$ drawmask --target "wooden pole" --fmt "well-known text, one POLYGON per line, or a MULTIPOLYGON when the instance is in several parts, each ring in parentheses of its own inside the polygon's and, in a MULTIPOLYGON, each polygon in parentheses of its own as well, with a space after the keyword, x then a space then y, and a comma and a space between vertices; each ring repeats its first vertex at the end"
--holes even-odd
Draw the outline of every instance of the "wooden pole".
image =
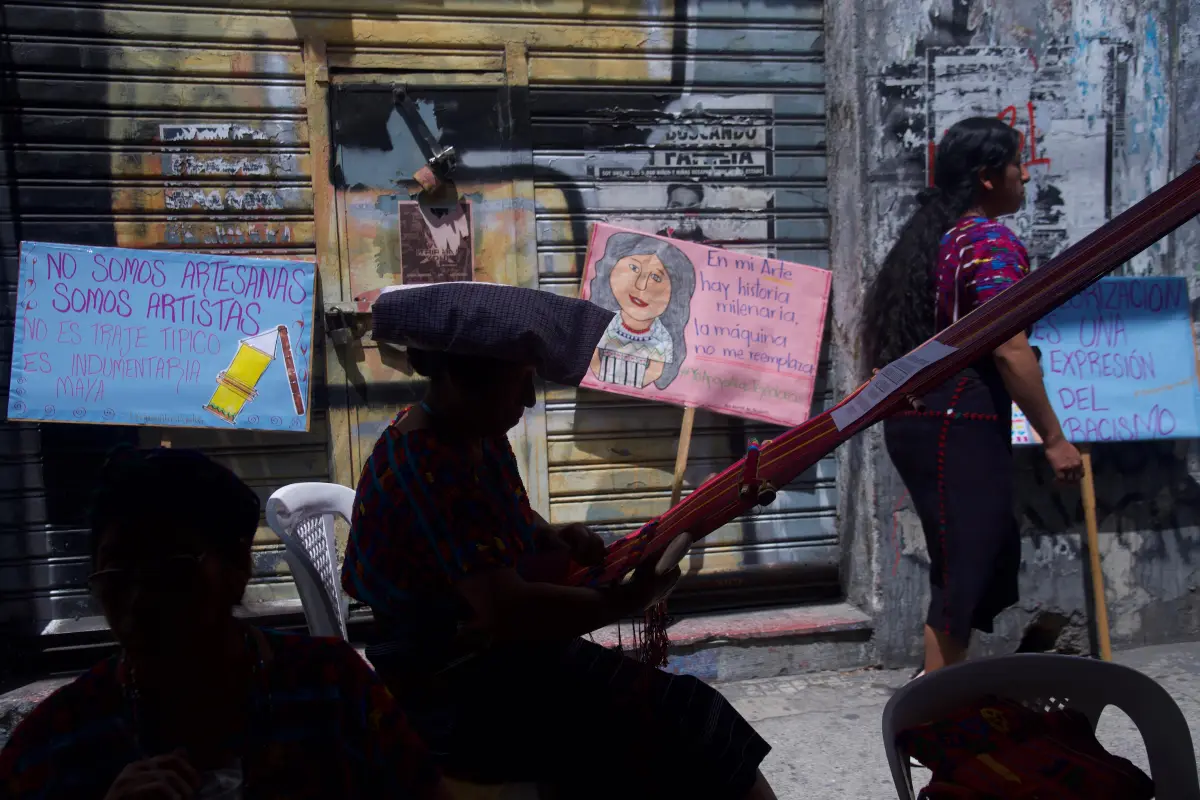
POLYGON ((1094 479, 1090 449, 1086 444, 1080 447, 1083 469, 1083 476, 1081 485, 1088 549, 1093 602, 1093 619, 1097 633, 1100 656, 1102 660, 1111 661, 1111 645, 1101 561, 1099 550, 1094 479))
POLYGON ((680 502, 683 482, 686 470, 695 414, 695 407, 688 407, 684 410, 673 477, 671 507, 675 506, 680 502))

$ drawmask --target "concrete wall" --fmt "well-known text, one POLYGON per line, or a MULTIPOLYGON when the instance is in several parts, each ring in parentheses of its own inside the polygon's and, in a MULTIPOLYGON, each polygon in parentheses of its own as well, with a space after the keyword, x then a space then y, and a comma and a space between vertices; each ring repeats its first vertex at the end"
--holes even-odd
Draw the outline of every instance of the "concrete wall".
MULTIPOLYGON (((926 183, 932 143, 957 119, 974 114, 996 114, 1024 133, 1026 163, 1033 175, 1029 203, 1012 224, 1028 242, 1035 267, 1195 162, 1200 152, 1200 2, 1195 0, 1027 0, 866 0, 827 6, 830 188, 835 344, 842 356, 835 368, 837 394, 857 385, 857 328, 865 287, 912 209, 914 192, 926 183)), ((1200 453, 1189 443, 1146 443, 1098 447, 1094 450, 1103 566, 1114 647, 1200 636, 1200 484, 1200 453)), ((841 450, 843 579, 850 598, 875 616, 878 652, 886 664, 916 660, 928 593, 928 560, 918 519, 874 429, 841 450)), ((1011 651, 1032 629, 1046 627, 1049 642, 1067 650, 1090 648, 1079 491, 1056 491, 1040 452, 1018 452, 1018 511, 1023 538, 1022 601, 999 618, 997 632, 977 643, 987 652, 1011 651)), ((1126 265, 1128 274, 1182 274, 1188 276, 1193 298, 1200 296, 1200 224, 1195 221, 1126 265)))

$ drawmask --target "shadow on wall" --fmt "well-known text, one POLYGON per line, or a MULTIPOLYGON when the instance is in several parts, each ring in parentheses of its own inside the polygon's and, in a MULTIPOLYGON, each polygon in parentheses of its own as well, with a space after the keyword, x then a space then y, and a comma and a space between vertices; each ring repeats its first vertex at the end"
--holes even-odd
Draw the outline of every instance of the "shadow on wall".
MULTIPOLYGON (((1145 537, 1164 532, 1198 532, 1197 525, 1200 520, 1200 485, 1191 473, 1187 459, 1188 442, 1160 441, 1093 446, 1098 522, 1101 535, 1137 532, 1145 537)), ((1016 448, 1014 455, 1018 479, 1017 486, 1018 515, 1025 536, 1053 535, 1080 531, 1084 522, 1079 490, 1058 488, 1039 448, 1016 448)), ((1142 553, 1150 557, 1180 557, 1200 568, 1200 535, 1195 535, 1190 546, 1176 554, 1146 551, 1144 543, 1142 553)))

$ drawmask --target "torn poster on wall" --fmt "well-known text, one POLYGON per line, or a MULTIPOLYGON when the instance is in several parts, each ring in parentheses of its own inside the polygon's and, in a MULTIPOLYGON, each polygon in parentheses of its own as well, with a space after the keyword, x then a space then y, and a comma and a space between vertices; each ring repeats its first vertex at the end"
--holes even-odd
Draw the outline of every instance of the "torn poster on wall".
POLYGON ((905 164, 917 164, 926 184, 931 183, 937 143, 948 128, 968 116, 994 116, 1007 122, 1021 135, 1022 161, 1031 174, 1024 209, 1004 221, 1025 241, 1034 267, 1045 262, 1113 216, 1113 164, 1124 147, 1125 96, 1131 46, 1119 42, 1088 41, 1082 52, 1072 42, 1049 45, 1040 57, 1021 47, 928 47, 920 60, 893 65, 878 85, 885 104, 881 119, 887 140, 882 146, 880 172, 906 172, 905 164))
POLYGON ((1025 207, 1007 222, 1028 246, 1034 265, 1044 262, 1112 216, 1112 154, 1122 127, 1112 124, 1123 116, 1119 88, 1126 82, 1118 74, 1124 67, 1123 48, 1109 45, 1108 57, 1089 66, 1088 82, 1096 89, 1086 92, 1080 91, 1073 48, 1052 48, 1040 61, 1024 49, 977 47, 927 50, 929 126, 927 132, 930 180, 937 139, 956 122, 974 115, 995 115, 1017 130, 1021 139, 1023 162, 1031 176, 1025 207))
POLYGON ((472 230, 472 208, 470 202, 464 201, 449 207, 427 207, 416 201, 404 201, 397 204, 400 265, 403 284, 416 284, 472 280, 474 276, 472 230))
POLYGON ((661 111, 637 113, 633 121, 646 132, 645 147, 593 150, 587 154, 587 175, 595 181, 596 206, 606 210, 607 223, 688 241, 736 245, 740 251, 767 256, 772 254, 764 243, 774 237, 772 219, 761 212, 773 207, 774 189, 725 183, 730 180, 765 179, 774 176, 774 97, 767 95, 686 95, 667 104, 661 111))
POLYGON ((690 122, 685 119, 669 123, 652 132, 647 143, 652 146, 644 163, 614 166, 595 166, 592 171, 593 176, 602 179, 705 179, 766 177, 771 171, 772 128, 770 120, 760 115, 747 115, 716 122, 690 122))

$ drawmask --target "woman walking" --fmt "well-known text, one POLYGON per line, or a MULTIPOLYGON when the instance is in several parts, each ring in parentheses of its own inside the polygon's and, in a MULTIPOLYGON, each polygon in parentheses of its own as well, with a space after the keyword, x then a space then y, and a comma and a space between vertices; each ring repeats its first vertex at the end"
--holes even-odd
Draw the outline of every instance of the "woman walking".
MULTIPOLYGON (((1082 474, 1081 454, 1064 436, 1044 389, 1039 361, 1025 333, 1021 333, 885 422, 886 448, 908 491, 922 523, 930 560, 931 599, 924 631, 925 673, 965 659, 972 629, 991 633, 995 616, 1018 600, 1019 530, 1012 508, 1014 487, 1011 444, 1011 403, 1015 400, 1041 438, 1047 458, 1060 482, 1076 482, 1082 474)), ((1023 204, 1028 173, 1022 166, 1019 135, 1006 124, 994 118, 969 118, 947 130, 937 151, 933 187, 920 193, 920 205, 901 232, 868 293, 864 315, 864 354, 877 369, 900 357, 1026 276, 1030 269, 1025 246, 998 218, 1017 212, 1023 204)))

